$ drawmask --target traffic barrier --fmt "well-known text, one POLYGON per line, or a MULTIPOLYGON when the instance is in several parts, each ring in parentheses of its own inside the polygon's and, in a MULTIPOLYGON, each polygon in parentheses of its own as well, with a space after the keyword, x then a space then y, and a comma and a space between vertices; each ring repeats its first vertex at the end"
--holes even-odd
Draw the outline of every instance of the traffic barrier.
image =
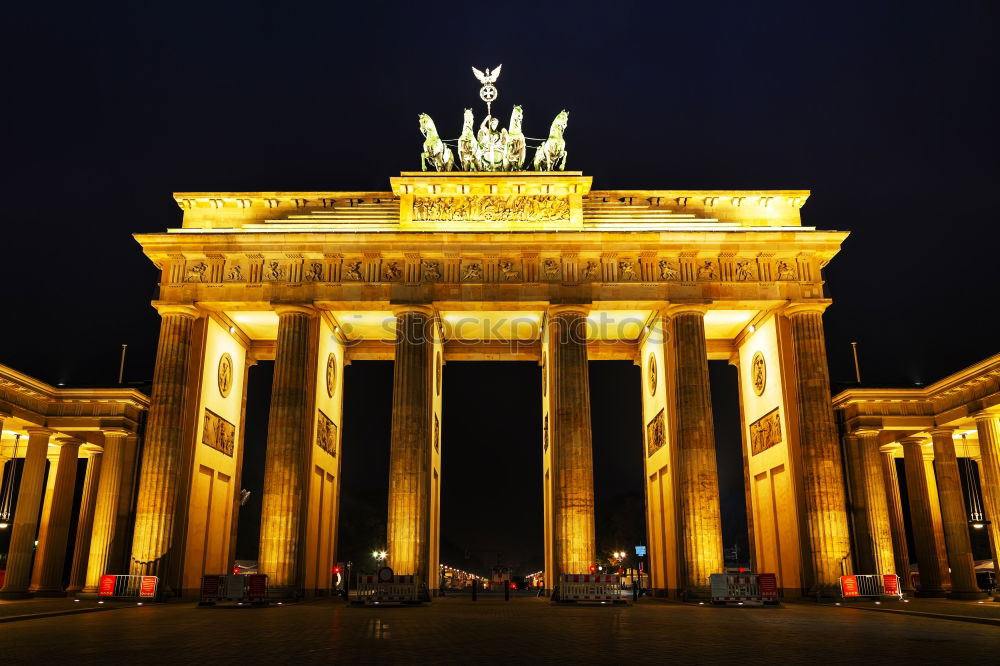
POLYGON ((877 575, 873 574, 856 574, 840 576, 841 597, 845 599, 867 597, 873 598, 880 597, 893 597, 899 599, 903 598, 898 576, 894 574, 877 575))
POLYGON ((416 603, 422 600, 420 592, 419 579, 412 575, 376 575, 358 574, 356 592, 358 601, 369 603, 393 602, 402 603, 416 603))
POLYGON ((560 578, 560 585, 558 593, 558 601, 593 602, 622 601, 621 574, 562 574, 560 578))
POLYGON ((100 577, 98 596, 104 599, 155 599, 158 589, 158 577, 154 576, 126 575, 115 575, 107 574, 100 577))
POLYGON ((268 576, 264 574, 230 574, 226 575, 202 575, 200 605, 214 605, 219 602, 228 602, 262 604, 267 602, 267 584, 268 576))
POLYGON ((716 573, 710 575, 711 599, 713 603, 725 603, 730 602, 743 603, 747 602, 778 603, 776 575, 772 573, 742 573, 736 574, 716 573))

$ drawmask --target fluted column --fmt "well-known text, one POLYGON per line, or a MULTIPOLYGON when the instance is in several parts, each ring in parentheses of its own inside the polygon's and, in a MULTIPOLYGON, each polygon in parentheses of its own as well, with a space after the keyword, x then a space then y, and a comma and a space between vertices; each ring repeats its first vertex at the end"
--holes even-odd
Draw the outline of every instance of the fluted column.
POLYGON ((839 449, 832 405, 821 312, 827 307, 822 303, 790 305, 785 311, 790 321, 794 356, 798 414, 798 430, 808 536, 809 569, 812 577, 808 590, 811 594, 834 595, 839 594, 839 577, 851 571, 849 531, 839 449))
POLYGON ((553 534, 555 574, 574 573, 587 573, 596 560, 592 438, 591 428, 586 333, 587 308, 580 306, 554 306, 549 309, 546 325, 549 346, 550 382, 549 391, 551 396, 549 432, 552 449, 553 501, 553 534))
POLYGON ((58 461, 55 471, 55 479, 47 530, 44 535, 40 535, 32 582, 28 590, 36 596, 66 596, 62 581, 76 479, 79 448, 83 442, 78 439, 66 437, 57 439, 60 445, 58 461))
POLYGON ((668 309, 674 340, 676 363, 677 479, 679 503, 680 540, 683 557, 680 568, 683 573, 682 594, 688 598, 707 597, 710 593, 709 578, 711 574, 725 572, 724 563, 713 418, 709 380, 704 320, 705 306, 676 305, 668 309))
POLYGON ((66 589, 67 593, 80 591, 85 586, 96 501, 102 467, 103 449, 92 448, 88 452, 88 460, 84 485, 78 517, 74 551, 69 584, 66 589))
POLYGON ((101 475, 99 479, 89 546, 87 553, 87 564, 82 595, 97 595, 101 576, 108 573, 118 573, 110 570, 112 545, 116 531, 118 517, 117 513, 122 475, 122 457, 124 442, 127 431, 104 431, 104 445, 101 475))
POLYGON ((137 499, 130 568, 133 575, 155 575, 160 577, 160 593, 168 597, 180 582, 170 569, 177 566, 171 560, 181 548, 175 524, 183 464, 185 459, 183 438, 185 401, 187 390, 193 330, 198 311, 189 306, 165 306, 160 308, 161 324, 140 477, 140 485, 137 499))
POLYGON ((918 438, 902 439, 907 489, 917 562, 919 567, 920 587, 916 596, 945 596, 944 584, 948 566, 933 466, 932 454, 918 438))
POLYGON ((985 596, 978 587, 975 577, 975 567, 968 530, 968 518, 959 473, 953 438, 954 428, 938 428, 931 431, 934 453, 934 461, 948 561, 951 572, 952 588, 949 598, 970 599, 977 599, 985 596))
POLYGON ((438 573, 427 571, 430 552, 430 474, 432 435, 431 421, 433 392, 433 333, 434 311, 428 307, 408 306, 396 308, 396 332, 393 389, 387 534, 388 564, 396 573, 418 575, 432 587, 428 577, 438 573))
POLYGON ((847 471, 848 508, 853 530, 853 550, 854 570, 860 573, 875 573, 874 552, 867 508, 867 495, 865 491, 865 477, 860 449, 862 444, 860 436, 856 434, 848 434, 843 437, 844 466, 847 471))
POLYGON ((282 305, 275 308, 279 322, 268 428, 260 538, 260 572, 269 575, 269 593, 275 598, 295 598, 302 594, 305 499, 309 479, 307 466, 310 450, 314 403, 314 383, 316 371, 316 309, 305 306, 282 305))
POLYGON ((874 430, 858 431, 859 447, 867 521, 868 536, 872 557, 872 566, 871 573, 880 574, 898 573, 902 577, 906 572, 896 573, 887 499, 884 486, 881 459, 879 451, 879 432, 874 430))
POLYGON ((29 436, 21 479, 8 554, 5 583, 0 592, 0 599, 14 599, 27 597, 30 581, 35 538, 38 522, 45 472, 46 455, 48 450, 48 441, 53 432, 45 428, 29 427, 27 431, 29 436))
POLYGON ((893 444, 880 449, 882 476, 885 491, 896 574, 900 577, 901 589, 906 592, 912 592, 913 588, 910 573, 910 567, 908 547, 897 471, 894 452, 898 445, 893 444))
MULTIPOLYGON (((989 521, 990 539, 995 567, 995 571, 1000 572, 1000 414, 983 411, 975 414, 980 453, 979 472, 985 512, 985 519, 989 521)), ((1000 587, 994 591, 994 599, 1000 601, 1000 587)))

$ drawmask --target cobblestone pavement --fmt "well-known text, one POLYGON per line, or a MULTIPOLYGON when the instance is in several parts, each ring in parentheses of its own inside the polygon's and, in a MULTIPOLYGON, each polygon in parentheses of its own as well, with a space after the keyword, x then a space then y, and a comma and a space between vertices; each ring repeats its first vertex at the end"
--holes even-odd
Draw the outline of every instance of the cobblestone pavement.
POLYGON ((987 664, 1000 641, 1000 627, 837 607, 799 604, 776 608, 712 608, 646 601, 631 607, 555 606, 536 598, 484 598, 477 602, 452 596, 423 607, 350 607, 332 601, 260 608, 197 608, 188 603, 122 608, 114 612, 61 616, 0 625, 0 662, 5 664, 86 663, 214 663, 475 664, 660 664, 672 662, 733 664, 903 662, 942 664, 972 657, 987 664))

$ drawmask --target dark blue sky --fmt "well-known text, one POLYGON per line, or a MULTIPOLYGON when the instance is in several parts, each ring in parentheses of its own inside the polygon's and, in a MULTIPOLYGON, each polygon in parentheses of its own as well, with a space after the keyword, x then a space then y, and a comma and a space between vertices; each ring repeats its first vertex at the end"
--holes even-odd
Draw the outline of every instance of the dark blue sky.
MULTIPOLYGON (((444 133, 458 134, 462 108, 478 105, 477 85, 468 68, 503 65, 498 108, 504 118, 514 103, 524 105, 526 133, 537 137, 560 109, 569 109, 569 167, 593 176, 596 188, 810 188, 813 193, 803 212, 804 224, 853 232, 825 273, 835 303, 825 316, 833 380, 851 381, 850 340, 859 342, 863 377, 870 384, 930 382, 997 351, 995 326, 983 308, 996 305, 997 62, 995 2, 800 2, 400 3, 232 4, 135 3, 109 9, 94 3, 20 3, 6 10, 4 233, 5 325, 0 336, 0 361, 54 383, 83 384, 115 381, 120 343, 129 343, 128 379, 151 378, 158 321, 149 303, 157 275, 129 235, 177 226, 181 215, 170 197, 172 190, 387 189, 390 175, 419 166, 418 112, 430 112, 444 133)), ((633 437, 642 438, 638 425, 623 422, 633 437)))

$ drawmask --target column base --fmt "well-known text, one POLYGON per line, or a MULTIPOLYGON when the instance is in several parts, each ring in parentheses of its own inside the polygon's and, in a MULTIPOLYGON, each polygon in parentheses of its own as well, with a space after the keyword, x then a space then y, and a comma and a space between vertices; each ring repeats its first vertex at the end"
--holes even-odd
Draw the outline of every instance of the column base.
POLYGON ((52 598, 67 597, 67 591, 60 589, 41 589, 39 590, 30 590, 30 595, 36 598, 52 598))
POLYGON ((25 590, 13 590, 11 591, 0 591, 0 600, 18 600, 31 598, 32 594, 25 590))
POLYGON ((267 592, 267 599, 271 602, 293 602, 298 601, 304 598, 303 590, 290 586, 274 587, 269 586, 267 592))
POLYGON ((84 599, 99 599, 100 597, 97 590, 88 590, 85 588, 75 594, 75 598, 84 599))
POLYGON ((941 589, 937 590, 917 590, 913 596, 919 598, 944 598, 948 597, 948 591, 941 589))
POLYGON ((985 592, 978 591, 953 591, 947 594, 947 599, 962 600, 978 600, 986 598, 988 596, 985 592))

